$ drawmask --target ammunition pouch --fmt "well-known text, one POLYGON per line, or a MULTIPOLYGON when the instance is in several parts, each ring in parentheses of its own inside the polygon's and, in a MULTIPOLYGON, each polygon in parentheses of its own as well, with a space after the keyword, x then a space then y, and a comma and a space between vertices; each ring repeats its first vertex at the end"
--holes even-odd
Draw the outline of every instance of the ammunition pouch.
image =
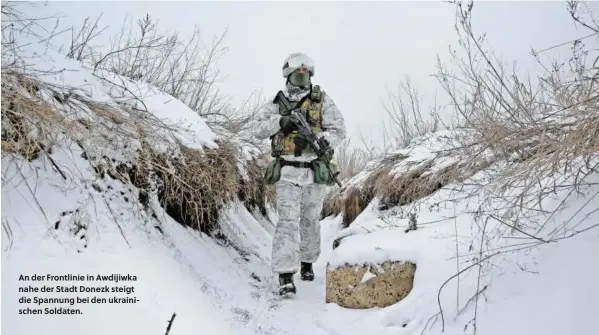
POLYGON ((324 160, 316 159, 311 162, 312 163, 312 167, 314 174, 314 183, 318 184, 322 184, 330 186, 335 184, 335 180, 334 180, 333 176, 337 176, 339 173, 336 166, 332 162, 328 168, 324 160))
POLYGON ((281 156, 284 152, 284 140, 285 136, 286 135, 281 132, 277 132, 276 134, 271 137, 271 156, 276 158, 277 157, 281 156))
POLYGON ((264 180, 267 185, 271 185, 274 184, 280 180, 281 175, 282 163, 283 159, 279 157, 276 158, 270 162, 266 169, 264 176, 264 180))
POLYGON ((335 182, 333 176, 338 175, 337 167, 331 162, 330 167, 329 169, 323 159, 318 159, 318 158, 309 162, 295 161, 287 161, 280 157, 276 157, 267 167, 264 176, 265 183, 269 185, 275 184, 281 179, 281 171, 284 166, 291 166, 297 168, 308 168, 312 170, 314 175, 314 183, 332 186, 335 182))

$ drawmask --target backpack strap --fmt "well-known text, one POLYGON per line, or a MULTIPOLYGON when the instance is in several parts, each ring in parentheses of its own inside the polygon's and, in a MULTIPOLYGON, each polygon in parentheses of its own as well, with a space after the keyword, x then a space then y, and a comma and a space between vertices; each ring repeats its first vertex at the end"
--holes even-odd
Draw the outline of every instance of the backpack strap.
MULTIPOLYGON (((311 92, 307 94, 301 99, 297 102, 295 104, 293 108, 295 109, 296 108, 300 107, 306 100, 310 99, 312 95, 312 90, 311 92)), ((279 107, 279 114, 282 115, 280 111, 282 110, 279 107)))

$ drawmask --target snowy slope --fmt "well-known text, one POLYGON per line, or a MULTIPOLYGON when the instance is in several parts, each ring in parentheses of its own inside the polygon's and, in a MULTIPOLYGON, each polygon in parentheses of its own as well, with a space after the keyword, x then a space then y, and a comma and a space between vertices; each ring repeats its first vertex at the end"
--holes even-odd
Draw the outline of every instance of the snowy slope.
MULTIPOLYGON (((78 109, 64 107, 58 100, 65 103, 69 101, 69 97, 83 101, 89 101, 118 109, 123 105, 127 105, 141 113, 133 115, 126 115, 127 111, 122 110, 123 116, 140 117, 144 120, 132 120, 136 122, 146 121, 156 122, 154 137, 161 139, 165 137, 170 138, 173 142, 177 141, 190 148, 200 150, 205 147, 216 148, 216 136, 201 117, 192 111, 182 102, 146 83, 119 76, 109 72, 98 70, 94 72, 89 68, 74 60, 66 58, 52 48, 36 42, 35 38, 24 35, 18 37, 22 42, 23 46, 16 51, 19 61, 15 67, 26 76, 36 79, 52 88, 52 97, 46 91, 41 92, 46 102, 54 104, 56 108, 60 110, 67 121, 82 120, 93 121, 94 114, 82 106, 78 109)), ((153 148, 167 150, 167 143, 153 143, 153 148)), ((139 144, 133 139, 128 151, 139 148, 139 144)), ((123 144, 120 149, 126 148, 123 144)))
MULTIPOLYGON (((198 327, 211 329, 216 334, 235 334, 222 316, 215 312, 206 292, 207 283, 201 277, 207 273, 196 272, 180 254, 179 248, 186 247, 176 233, 181 234, 182 227, 171 220, 163 219, 162 234, 151 224, 145 223, 137 214, 134 201, 124 201, 125 196, 134 200, 134 194, 121 183, 110 181, 97 181, 106 192, 97 192, 75 179, 70 182, 60 182, 55 173, 38 163, 22 169, 25 179, 10 166, 2 172, 16 175, 2 190, 2 215, 12 232, 10 241, 3 236, 2 285, 2 334, 9 334, 100 334, 153 333, 166 329, 166 321, 174 311, 178 314, 173 327, 177 334, 195 334, 198 327), (17 291, 19 286, 41 286, 37 282, 26 283, 17 281, 20 274, 29 275, 35 274, 45 275, 88 274, 94 275, 129 274, 137 276, 136 282, 69 282, 47 283, 51 286, 63 285, 68 286, 133 286, 135 291, 129 295, 140 299, 136 304, 77 304, 84 315, 18 315, 17 311, 28 306, 17 302, 21 295, 17 291)), ((63 151, 53 155, 59 164, 74 161, 83 174, 93 172, 83 170, 86 162, 76 156, 77 148, 69 152, 63 151)), ((112 297, 116 294, 102 293, 40 293, 25 294, 31 297, 66 297, 87 296, 112 297)), ((29 308, 69 307, 69 302, 60 304, 30 304, 29 308)))
MULTIPOLYGON (((20 40, 24 46, 18 52, 21 62, 20 71, 44 85, 39 92, 44 101, 55 109, 62 120, 58 125, 90 122, 98 127, 89 132, 69 130, 68 135, 55 128, 58 140, 49 152, 31 163, 3 151, 2 162, 2 291, 2 333, 7 334, 99 334, 164 333, 167 320, 176 312, 172 334, 196 334, 199 328, 217 334, 237 334, 236 320, 244 318, 245 309, 235 307, 240 296, 223 291, 236 276, 239 266, 234 263, 243 257, 235 249, 218 245, 215 241, 184 228, 165 214, 159 206, 153 205, 153 217, 143 210, 136 188, 110 178, 99 178, 92 165, 92 155, 106 162, 133 162, 142 139, 158 152, 178 153, 179 143, 193 149, 216 148, 216 137, 203 120, 181 102, 145 83, 102 72, 93 73, 83 66, 24 36, 20 40), (117 304, 72 304, 67 300, 54 303, 19 303, 20 297, 65 298, 91 296, 111 298, 116 294, 96 293, 18 292, 18 288, 32 286, 39 288, 45 283, 18 281, 20 275, 109 275, 113 273, 138 277, 135 282, 50 282, 49 286, 88 286, 133 287, 135 292, 118 294, 118 298, 135 297, 140 301, 117 304), (79 308, 83 315, 19 315, 17 310, 27 308, 79 308), (138 125, 146 125, 152 130, 143 135, 138 132, 138 125), (231 302, 225 314, 217 308, 224 302, 231 302), (95 105, 111 113, 108 117, 93 109, 95 105)), ((254 244, 247 243, 250 257, 265 244, 258 233, 269 234, 255 221, 254 244)), ((249 300, 252 288, 247 280, 243 280, 249 300)), ((11 76, 3 76, 4 84, 16 83, 11 76)), ((248 272, 244 279, 251 278, 248 272)))
MULTIPOLYGON (((202 119, 179 101, 146 84, 106 73, 95 75, 78 63, 21 36, 22 47, 18 52, 22 62, 19 70, 47 86, 39 92, 46 102, 53 105, 65 124, 71 121, 90 121, 105 127, 103 136, 73 132, 71 137, 61 138, 48 155, 29 163, 4 152, 2 158, 2 247, 2 333, 7 334, 149 333, 164 332, 166 321, 175 311, 178 315, 173 327, 180 333, 196 333, 196 328, 213 329, 214 333, 231 334, 235 333, 222 315, 215 312, 206 289, 210 287, 181 256, 178 247, 183 228, 163 214, 161 219, 154 220, 142 211, 136 190, 115 180, 99 179, 85 156, 91 154, 113 162, 131 162, 141 143, 133 127, 126 123, 119 127, 107 122, 90 109, 95 105, 113 108, 113 116, 132 117, 121 105, 137 106, 141 111, 131 124, 155 123, 159 125, 145 138, 157 151, 178 149, 177 142, 197 150, 216 147, 215 136, 202 119), (69 301, 57 304, 19 304, 21 296, 59 298, 82 296, 115 296, 102 293, 18 293, 18 287, 39 286, 44 283, 17 281, 20 275, 46 274, 57 275, 109 275, 113 273, 137 276, 136 282, 54 282, 47 285, 80 286, 134 286, 134 293, 120 294, 121 298, 131 296, 139 299, 138 303, 108 304, 87 304, 80 308, 84 315, 18 315, 18 310, 23 308, 70 307, 69 301), (142 98, 132 102, 134 95, 142 98)), ((3 86, 13 77, 3 75, 3 86)))
MULTIPOLYGON (((347 182, 336 196, 343 198, 352 195, 351 190, 373 187, 371 177, 382 171, 391 177, 387 182, 421 170, 420 176, 434 175, 453 165, 458 167, 459 177, 468 177, 460 182, 453 181, 431 194, 403 206, 383 206, 377 195, 347 229, 332 231, 330 241, 342 237, 340 244, 327 259, 330 269, 349 264, 372 264, 390 260, 415 262, 417 267, 413 291, 403 301, 370 315, 366 312, 360 322, 346 324, 344 316, 330 327, 342 333, 357 333, 371 331, 383 334, 419 334, 424 333, 473 334, 595 334, 596 329, 591 316, 599 307, 599 241, 597 233, 599 218, 599 174, 596 169, 598 160, 585 163, 590 174, 579 193, 568 187, 556 187, 557 192, 545 196, 541 207, 515 213, 510 199, 517 191, 516 184, 502 196, 493 187, 480 187, 501 178, 505 165, 488 152, 469 147, 481 160, 475 165, 468 165, 470 153, 455 149, 461 146, 454 138, 468 136, 467 130, 460 130, 458 134, 442 131, 414 139, 409 146, 381 159, 371 162, 366 169, 347 182), (406 232, 410 214, 417 214, 418 230, 406 232)), ((540 181, 538 185, 570 185, 582 181, 570 174, 562 174, 540 181)), ((584 171, 585 162, 573 161, 571 166, 578 166, 584 171)), ((342 217, 333 220, 337 227, 341 226, 342 217)), ((330 250, 331 245, 322 245, 330 250)))
MULTIPOLYGON (((598 199, 599 187, 595 186, 587 189, 583 195, 566 201, 563 209, 548 220, 546 232, 573 218, 571 227, 576 228, 555 235, 556 239, 576 235, 570 238, 548 243, 539 242, 516 231, 504 232, 506 227, 495 220, 488 220, 485 229, 491 237, 481 243, 478 234, 485 224, 476 214, 477 205, 491 194, 481 194, 463 199, 468 189, 462 189, 459 193, 446 188, 423 200, 415 206, 411 205, 381 213, 377 209, 376 200, 357 218, 349 229, 354 235, 344 238, 329 259, 331 268, 348 264, 364 264, 395 260, 409 260, 417 263, 414 288, 406 299, 381 311, 367 321, 360 322, 364 328, 382 334, 420 334, 425 327, 432 334, 440 333, 442 328, 439 300, 444 314, 445 334, 472 334, 475 309, 475 293, 483 289, 477 312, 477 333, 485 334, 596 334, 596 327, 591 317, 599 308, 599 243, 596 227, 599 217, 595 206, 586 206, 598 199), (491 263, 483 263, 480 284, 478 280, 478 264, 446 284, 439 296, 439 289, 455 274, 475 264, 481 256, 490 258, 491 263), (409 219, 401 217, 401 210, 418 212, 418 230, 405 233, 409 219), (575 234, 586 229, 592 229, 585 233, 575 234)), ((545 209, 551 211, 565 199, 568 191, 564 191, 544 203, 545 209)), ((356 323, 349 326, 339 323, 340 333, 356 332, 356 323)), ((595 173, 592 183, 599 181, 599 174, 595 173)), ((541 222, 547 217, 536 217, 541 222)))
POLYGON ((399 179, 409 175, 416 175, 422 178, 438 178, 446 174, 452 174, 453 179, 462 179, 470 176, 491 164, 496 159, 490 150, 479 145, 473 145, 465 148, 464 143, 469 143, 468 138, 472 136, 472 131, 465 129, 451 131, 443 130, 414 138, 406 147, 384 155, 369 162, 365 168, 347 181, 338 196, 346 197, 355 189, 362 189, 375 183, 371 178, 376 179, 378 173, 388 170, 387 177, 399 179), (471 157, 472 152, 479 152, 476 160, 471 157))

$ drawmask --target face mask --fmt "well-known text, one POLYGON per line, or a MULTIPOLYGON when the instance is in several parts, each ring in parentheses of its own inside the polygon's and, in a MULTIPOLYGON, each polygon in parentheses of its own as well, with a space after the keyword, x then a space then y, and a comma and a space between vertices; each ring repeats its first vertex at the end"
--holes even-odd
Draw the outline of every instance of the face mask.
POLYGON ((309 82, 310 81, 309 72, 297 73, 299 72, 293 72, 290 76, 290 82, 295 86, 306 86, 309 82))

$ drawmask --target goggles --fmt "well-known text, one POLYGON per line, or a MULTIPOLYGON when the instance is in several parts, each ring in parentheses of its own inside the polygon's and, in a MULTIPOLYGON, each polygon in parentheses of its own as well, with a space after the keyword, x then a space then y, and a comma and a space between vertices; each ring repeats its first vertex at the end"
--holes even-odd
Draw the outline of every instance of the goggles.
POLYGON ((302 67, 304 67, 308 69, 312 69, 314 67, 313 60, 308 57, 304 56, 298 56, 290 59, 286 62, 283 68, 283 69, 288 68, 292 68, 296 69, 302 67))
POLYGON ((314 75, 314 64, 312 59, 304 55, 298 55, 298 56, 290 58, 284 65, 282 69, 283 71, 283 77, 286 77, 293 72, 298 69, 303 68, 309 71, 311 75, 314 75))

